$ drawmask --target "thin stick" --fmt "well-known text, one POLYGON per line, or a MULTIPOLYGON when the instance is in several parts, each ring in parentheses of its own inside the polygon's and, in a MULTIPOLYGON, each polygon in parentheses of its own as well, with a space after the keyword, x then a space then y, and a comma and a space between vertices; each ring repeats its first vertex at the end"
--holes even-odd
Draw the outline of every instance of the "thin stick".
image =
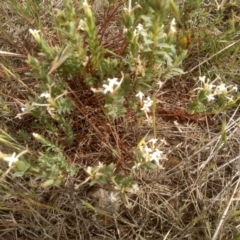
POLYGON ((226 50, 234 45, 238 42, 240 41, 239 39, 238 41, 236 41, 227 46, 215 54, 208 58, 202 62, 200 63, 196 66, 189 70, 190 71, 185 72, 185 74, 188 73, 192 72, 194 70, 203 64, 219 54, 226 50))
MULTIPOLYGON (((240 178, 239 178, 237 183, 235 187, 231 197, 227 206, 222 216, 215 232, 213 236, 212 240, 216 240, 219 234, 221 228, 223 224, 226 219, 226 217, 232 202, 234 201, 234 196, 236 193, 238 189, 240 182, 240 178)), ((238 171, 235 175, 235 176, 239 175, 240 171, 238 171)))

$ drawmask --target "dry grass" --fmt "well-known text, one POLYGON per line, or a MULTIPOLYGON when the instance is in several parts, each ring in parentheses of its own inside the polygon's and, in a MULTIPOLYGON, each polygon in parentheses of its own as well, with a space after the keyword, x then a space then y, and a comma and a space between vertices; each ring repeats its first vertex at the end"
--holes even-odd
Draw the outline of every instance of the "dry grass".
MULTIPOLYGON (((120 171, 130 172, 126 165, 133 157, 132 152, 139 140, 153 128, 146 123, 136 127, 136 116, 130 112, 127 117, 128 127, 122 119, 110 124, 98 106, 102 99, 92 93, 83 83, 81 78, 74 79, 69 86, 76 108, 71 119, 76 137, 75 143, 65 149, 65 156, 78 167, 77 179, 70 179, 62 186, 43 190, 32 176, 13 179, 9 176, 0 182, 0 239, 18 240, 81 239, 146 239, 150 240, 171 239, 191 240, 200 239, 233 239, 240 234, 239 220, 240 180, 239 175, 240 147, 240 117, 238 108, 228 112, 226 132, 228 136, 227 145, 221 142, 221 115, 200 116, 187 114, 186 109, 191 97, 190 93, 200 70, 208 69, 210 75, 218 71, 225 76, 237 76, 235 81, 239 80, 239 68, 235 65, 226 73, 228 66, 212 56, 221 49, 209 53, 210 47, 205 39, 210 33, 193 35, 193 43, 183 67, 188 74, 169 81, 157 95, 158 101, 156 110, 157 128, 157 138, 167 140, 163 150, 169 159, 164 164, 165 169, 152 172, 140 171, 134 176, 140 187, 140 192, 130 198, 134 208, 127 209, 120 203, 109 207, 106 198, 113 189, 107 185, 99 195, 99 187, 90 187, 87 183, 75 191, 74 184, 82 182, 86 178, 83 168, 95 165, 100 161, 107 163, 115 162, 120 171), (119 156, 113 156, 113 150, 120 152, 119 156), (191 70, 198 66, 195 71, 191 70)), ((24 102, 38 80, 28 77, 24 74, 29 70, 24 60, 28 53, 34 52, 35 46, 27 32, 30 27, 38 25, 23 13, 18 14, 7 2, 0 7, 3 34, 0 38, 0 45, 3 50, 22 54, 22 57, 1 57, 0 96, 5 101, 8 108, 0 116, 0 127, 11 132, 24 146, 25 142, 16 133, 21 130, 31 134, 34 130, 34 119, 28 117, 18 120, 13 118, 19 111, 19 102, 24 102)), ((103 45, 120 55, 124 49, 124 39, 117 31, 116 13, 120 7, 117 3, 99 22, 99 35, 103 45)), ((52 17, 48 1, 41 1, 38 21, 41 28, 46 30, 48 40, 54 42, 55 34, 51 29, 52 17)), ((229 58, 229 51, 226 55, 216 54, 223 59, 229 58)), ((237 53, 231 61, 239 61, 237 53)), ((193 18, 202 26, 201 19, 193 18)), ((0 169, 7 168, 1 161, 0 169)), ((208 18, 217 13, 210 11, 208 18)), ((58 6, 60 1, 56 1, 54 6, 58 6)), ((30 147, 37 150, 37 146, 30 147)), ((44 132, 44 126, 40 127, 44 132)))

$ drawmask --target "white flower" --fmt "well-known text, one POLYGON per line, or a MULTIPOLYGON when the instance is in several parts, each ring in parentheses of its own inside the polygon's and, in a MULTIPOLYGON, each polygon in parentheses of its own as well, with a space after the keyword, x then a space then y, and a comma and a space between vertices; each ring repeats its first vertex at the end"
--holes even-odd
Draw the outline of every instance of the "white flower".
POLYGON ((157 82, 157 84, 159 87, 160 90, 163 86, 165 82, 166 81, 161 81, 161 80, 157 82))
POLYGON ((138 94, 134 95, 139 98, 142 103, 142 100, 144 96, 144 94, 140 91, 139 90, 138 94))
POLYGON ((212 92, 212 91, 215 87, 216 86, 212 84, 214 83, 209 83, 210 79, 206 79, 206 76, 201 76, 203 77, 199 77, 199 81, 203 84, 203 87, 199 87, 194 89, 195 90, 204 90, 212 92))
POLYGON ((32 134, 35 139, 39 140, 41 137, 38 133, 34 133, 34 131, 32 134))
POLYGON ((105 84, 103 84, 104 91, 102 92, 105 94, 109 93, 113 93, 114 89, 113 90, 113 86, 105 84))
POLYGON ((211 83, 205 83, 204 85, 204 89, 207 90, 212 91, 213 87, 214 89, 215 87, 216 86, 211 83))
POLYGON ((14 164, 12 163, 16 163, 19 159, 19 157, 27 152, 27 150, 25 150, 23 151, 16 156, 16 155, 15 151, 11 156, 3 157, 3 161, 4 160, 8 162, 8 166, 10 167, 14 164))
POLYGON ((78 28, 76 29, 84 31, 85 29, 85 23, 81 18, 78 25, 78 28))
POLYGON ((91 91, 94 93, 98 93, 102 92, 102 90, 91 87, 91 91))
POLYGON ((88 166, 85 171, 87 171, 85 172, 89 175, 92 175, 93 171, 93 168, 89 166, 88 166))
POLYGON ((121 83, 120 81, 119 83, 117 78, 108 78, 108 80, 109 84, 107 85, 108 84, 103 84, 104 91, 102 92, 105 94, 107 94, 109 91, 109 93, 113 93, 114 91, 114 86, 115 84, 118 88, 119 87, 121 83))
POLYGON ((232 92, 233 91, 237 92, 238 91, 238 87, 237 86, 233 86, 232 88, 232 92))
POLYGON ((22 114, 23 116, 26 109, 25 107, 22 107, 20 108, 22 113, 18 113, 15 118, 23 119, 22 118, 22 114))
POLYGON ((133 35, 138 35, 143 29, 143 25, 142 24, 138 24, 133 33, 135 34, 133 35))
POLYGON ((120 84, 120 82, 118 82, 118 78, 111 78, 113 79, 108 78, 109 84, 109 85, 114 86, 114 85, 119 86, 120 84))
POLYGON ((84 0, 83 3, 84 8, 85 7, 89 5, 88 4, 87 0, 84 0))
POLYGON ((172 33, 176 33, 176 21, 174 17, 171 22, 170 29, 170 30, 172 33))
POLYGON ((22 119, 22 115, 24 114, 18 113, 15 117, 15 118, 22 119))
POLYGON ((148 142, 153 144, 154 146, 158 140, 159 139, 155 139, 153 138, 148 141, 148 142))
POLYGON ((207 81, 205 81, 206 77, 205 79, 205 75, 204 77, 204 81, 202 81, 204 86, 203 89, 205 90, 212 91, 213 89, 214 87, 215 89, 215 85, 212 84, 214 83, 209 83, 210 79, 207 79, 207 81))
POLYGON ((162 158, 163 154, 163 152, 158 149, 157 149, 151 154, 150 159, 151 161, 155 161, 158 165, 159 164, 159 160, 162 158))
POLYGON ((144 122, 147 126, 151 126, 152 128, 153 120, 152 116, 147 116, 147 118, 143 120, 144 122))
POLYGON ((49 98, 50 96, 51 95, 47 92, 43 93, 40 95, 40 98, 49 98))
POLYGON ((228 93, 227 92, 227 89, 225 84, 223 83, 220 84, 220 85, 216 87, 215 92, 215 94, 219 95, 224 94, 228 93))
POLYGON ((111 191, 109 198, 110 202, 113 203, 119 200, 119 197, 118 199, 117 194, 115 194, 112 192, 111 191))
POLYGON ((232 102, 233 100, 233 96, 228 96, 227 98, 228 102, 232 102))
POLYGON ((144 160, 144 162, 149 162, 150 160, 150 156, 152 152, 152 149, 150 148, 146 145, 142 146, 140 146, 139 149, 141 152, 141 154, 144 160))
POLYGON ((86 60, 82 62, 82 64, 85 68, 86 67, 88 63, 90 58, 88 57, 90 56, 86 56, 85 59, 86 60))
POLYGON ((143 25, 142 24, 138 24, 136 28, 139 33, 141 30, 143 30, 143 25))
POLYGON ((40 30, 37 30, 29 29, 29 31, 33 36, 35 39, 35 40, 40 41, 41 39, 40 34, 39 36, 40 30))
POLYGON ((163 143, 165 145, 169 145, 169 144, 166 140, 165 138, 164 138, 160 140, 162 144, 163 143))
POLYGON ((133 171, 135 169, 139 169, 142 164, 140 163, 134 163, 136 164, 132 167, 133 171))
POLYGON ((99 162, 97 168, 98 169, 102 169, 104 166, 105 165, 101 162, 99 162))
POLYGON ((139 187, 137 183, 133 184, 132 186, 128 191, 131 193, 137 193, 139 191, 139 187))
POLYGON ((125 27, 123 30, 123 33, 127 33, 128 31, 127 27, 126 29, 125 27))
POLYGON ((140 151, 143 153, 151 153, 152 151, 151 147, 150 149, 147 145, 143 146, 140 146, 140 151))
POLYGON ((17 162, 18 160, 17 156, 16 158, 16 153, 14 152, 11 156, 5 157, 3 159, 8 162, 9 167, 11 167, 13 163, 17 162))
POLYGON ((150 98, 151 97, 147 97, 147 100, 144 100, 143 103, 144 104, 142 108, 140 109, 146 113, 151 111, 150 110, 149 108, 152 106, 153 102, 150 98))
POLYGON ((215 99, 214 94, 209 94, 207 97, 208 102, 216 100, 215 99))
POLYGON ((144 101, 144 104, 148 105, 149 107, 152 106, 153 102, 153 99, 152 101, 150 97, 147 97, 147 100, 144 101))
POLYGON ((200 76, 199 79, 202 83, 205 83, 206 77, 207 76, 200 76))

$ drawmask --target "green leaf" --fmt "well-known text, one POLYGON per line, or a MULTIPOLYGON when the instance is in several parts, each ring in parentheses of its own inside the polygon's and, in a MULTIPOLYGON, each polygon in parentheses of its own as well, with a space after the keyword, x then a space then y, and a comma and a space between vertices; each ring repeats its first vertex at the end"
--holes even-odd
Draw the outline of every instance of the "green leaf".
POLYGON ((240 240, 240 234, 237 234, 234 238, 230 239, 233 240, 240 240))
POLYGON ((224 114, 222 122, 221 137, 221 141, 226 144, 227 142, 226 126, 226 115, 224 114))
POLYGON ((188 111, 189 109, 190 114, 197 113, 202 113, 206 112, 206 108, 204 104, 197 100, 194 100, 193 102, 189 104, 188 111))
POLYGON ((229 217, 229 218, 233 218, 240 215, 240 210, 237 210, 232 213, 231 214, 229 217))
POLYGON ((24 161, 20 160, 21 161, 17 161, 15 164, 15 166, 17 169, 18 170, 21 172, 25 172, 29 169, 30 165, 31 164, 29 164, 24 161))
POLYGON ((181 21, 180 15, 178 7, 174 1, 173 0, 169 0, 170 4, 170 8, 172 12, 173 15, 180 24, 181 21))
POLYGON ((50 179, 46 181, 42 184, 43 189, 44 188, 46 188, 54 184, 54 180, 52 179, 50 179))
POLYGON ((93 206, 89 203, 81 199, 81 201, 85 207, 99 214, 107 217, 111 218, 113 217, 106 212, 100 209, 93 206))
POLYGON ((20 177, 24 176, 25 172, 26 171, 15 171, 17 172, 13 173, 12 177, 14 177, 12 178, 20 177))
POLYGON ((52 73, 54 71, 65 62, 72 53, 72 51, 68 45, 65 48, 61 49, 55 58, 51 65, 51 67, 48 73, 48 75, 52 73))
POLYGON ((143 167, 149 170, 152 170, 157 168, 157 165, 153 163, 150 162, 145 164, 144 163, 143 167))

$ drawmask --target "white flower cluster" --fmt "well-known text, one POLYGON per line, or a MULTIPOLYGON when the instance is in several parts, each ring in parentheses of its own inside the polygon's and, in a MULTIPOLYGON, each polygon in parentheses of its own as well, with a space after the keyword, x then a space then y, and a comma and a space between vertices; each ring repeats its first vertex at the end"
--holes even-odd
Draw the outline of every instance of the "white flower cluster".
MULTIPOLYGON (((104 173, 103 175, 102 170, 107 166, 100 162, 99 162, 98 166, 94 167, 92 167, 88 166, 86 170, 85 170, 89 176, 88 180, 95 180, 99 177, 104 176, 104 173)), ((123 187, 119 185, 114 181, 113 182, 115 185, 115 190, 119 190, 118 191, 123 193, 124 192, 135 193, 140 190, 139 189, 138 184, 132 184, 131 186, 123 187)))
POLYGON ((126 192, 135 194, 136 193, 139 191, 139 187, 137 183, 135 183, 130 186, 123 187, 116 184, 115 185, 114 189, 120 192, 120 193, 124 193, 126 192))
POLYGON ((103 163, 99 162, 98 166, 94 167, 92 167, 88 166, 86 170, 86 171, 89 176, 93 176, 97 173, 98 173, 103 169, 105 165, 103 163))
POLYGON ((130 184, 126 186, 122 186, 118 185, 114 180, 115 184, 115 187, 114 187, 116 191, 115 192, 111 192, 109 196, 109 199, 111 203, 115 203, 121 199, 124 203, 126 207, 130 209, 131 208, 134 206, 129 201, 128 193, 134 194, 138 194, 138 193, 140 190, 139 185, 136 183, 130 184))
POLYGON ((148 112, 152 111, 151 110, 150 108, 153 104, 153 100, 148 96, 146 99, 142 99, 144 98, 144 94, 140 91, 140 93, 139 91, 137 95, 136 93, 136 97, 138 97, 140 101, 142 107, 141 110, 145 112, 143 113, 145 113, 147 118, 150 116, 148 116, 148 112))
POLYGON ((202 87, 194 89, 197 90, 204 90, 208 92, 207 98, 209 102, 212 101, 214 101, 216 96, 224 95, 229 102, 233 101, 233 97, 232 94, 233 92, 237 92, 238 90, 237 86, 233 86, 233 85, 226 86, 226 84, 222 83, 218 84, 220 85, 215 85, 212 83, 214 82, 210 83, 210 80, 205 77, 207 76, 203 76, 199 77, 199 79, 200 83, 201 81, 202 87))
POLYGON ((166 158, 164 154, 162 150, 161 152, 157 147, 156 144, 158 141, 158 139, 154 139, 154 138, 146 142, 143 142, 139 148, 141 155, 141 161, 138 161, 133 167, 133 169, 138 168, 147 163, 154 163, 161 169, 163 168, 161 162, 161 160, 167 159, 166 158))

